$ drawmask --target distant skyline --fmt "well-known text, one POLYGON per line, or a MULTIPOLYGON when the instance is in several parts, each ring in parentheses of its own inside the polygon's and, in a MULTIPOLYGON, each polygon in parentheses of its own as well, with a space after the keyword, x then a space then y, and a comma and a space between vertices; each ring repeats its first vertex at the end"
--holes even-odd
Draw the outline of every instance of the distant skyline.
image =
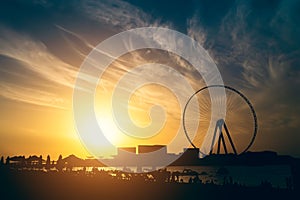
MULTIPOLYGON (((117 33, 134 28, 150 26, 166 27, 184 33, 198 41, 208 52, 220 70, 224 83, 237 89, 247 96, 256 109, 259 125, 257 137, 250 151, 272 150, 282 154, 300 157, 300 103, 300 13, 300 2, 295 0, 281 1, 232 1, 217 2, 205 1, 159 1, 77 0, 64 1, 54 0, 17 0, 13 1, 3 0, 0 5, 0 156, 15 155, 50 155, 55 159, 60 153, 64 156, 72 154, 85 158, 89 155, 81 143, 74 126, 72 103, 73 88, 79 67, 90 51, 100 42, 117 33)), ((150 85, 139 89, 129 102, 131 110, 129 112, 136 124, 144 126, 151 122, 147 111, 155 100, 167 110, 167 121, 159 134, 149 140, 139 140, 130 138, 119 131, 108 119, 111 92, 120 77, 136 65, 149 61, 161 61, 181 70, 182 74, 198 89, 203 83, 193 73, 186 62, 179 59, 168 62, 166 56, 156 57, 156 52, 145 51, 125 55, 107 71, 97 90, 97 116, 111 141, 118 146, 136 146, 140 144, 158 144, 163 145, 171 141, 181 125, 178 102, 172 93, 166 88, 150 85)), ((172 82, 172 73, 158 69, 154 72, 165 76, 168 81, 172 82)), ((182 146, 178 146, 167 150, 175 153, 179 152, 182 146)), ((174 86, 186 90, 174 81, 174 86)), ((187 142, 182 134, 182 141, 187 142)))

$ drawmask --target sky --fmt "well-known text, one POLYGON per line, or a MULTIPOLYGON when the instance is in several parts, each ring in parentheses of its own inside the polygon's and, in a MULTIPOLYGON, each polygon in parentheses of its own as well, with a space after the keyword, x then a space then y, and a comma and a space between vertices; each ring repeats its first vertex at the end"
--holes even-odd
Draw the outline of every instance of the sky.
MULTIPOLYGON (((295 0, 279 1, 252 0, 248 1, 188 1, 176 0, 172 1, 162 0, 158 1, 76 0, 63 1, 55 0, 5 0, 0 3, 0 148, 0 155, 50 155, 57 158, 59 154, 65 155, 75 154, 84 158, 89 154, 78 136, 73 116, 72 97, 77 74, 86 56, 102 41, 120 32, 142 27, 162 27, 172 29, 189 36, 201 44, 217 65, 225 84, 237 89, 247 96, 255 108, 258 119, 258 134, 250 151, 259 151, 269 150, 284 154, 300 157, 300 134, 299 130, 300 120, 300 29, 300 2, 295 0)), ((96 98, 97 100, 96 113, 99 124, 104 128, 108 138, 118 146, 134 146, 140 144, 168 144, 178 132, 182 144, 168 148, 168 152, 177 152, 188 144, 181 126, 181 112, 177 97, 169 89, 151 84, 138 89, 129 102, 129 113, 136 125, 145 126, 150 123, 149 110, 153 104, 158 103, 166 110, 166 120, 164 125, 156 135, 147 140, 141 140, 122 134, 109 118, 111 112, 109 108, 113 91, 118 80, 136 66, 150 62, 162 63, 171 66, 189 80, 193 89, 200 89, 203 85, 203 80, 195 75, 189 63, 175 55, 146 49, 138 52, 131 52, 117 59, 104 74, 97 88, 96 98)), ((160 76, 174 87, 187 99, 191 94, 174 77, 173 71, 153 67, 154 76, 160 76)), ((135 75, 134 81, 151 78, 151 72, 146 78, 135 75)))

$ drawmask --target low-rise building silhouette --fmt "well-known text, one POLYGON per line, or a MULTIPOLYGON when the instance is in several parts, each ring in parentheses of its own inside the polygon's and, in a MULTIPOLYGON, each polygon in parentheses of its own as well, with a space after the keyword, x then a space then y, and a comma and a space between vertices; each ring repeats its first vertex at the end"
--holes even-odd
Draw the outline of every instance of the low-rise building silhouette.
POLYGON ((138 145, 138 154, 149 153, 157 151, 159 151, 159 153, 163 154, 167 154, 167 146, 165 145, 138 145))

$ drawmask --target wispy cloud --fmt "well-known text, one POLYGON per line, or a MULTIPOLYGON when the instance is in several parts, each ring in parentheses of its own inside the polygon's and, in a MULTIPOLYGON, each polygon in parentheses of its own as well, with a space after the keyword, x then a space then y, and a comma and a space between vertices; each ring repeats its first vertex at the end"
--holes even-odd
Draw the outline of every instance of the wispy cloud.
POLYGON ((74 78, 76 77, 77 69, 74 67, 62 61, 49 52, 46 45, 40 41, 36 41, 28 36, 20 34, 8 29, 2 28, 1 31, 0 44, 1 42, 0 50, 0 54, 22 62, 27 69, 36 73, 48 80, 53 82, 59 84, 66 86, 71 87, 73 86, 74 78))
POLYGON ((8 98, 15 101, 28 103, 31 104, 42 106, 50 107, 60 109, 69 109, 69 107, 70 101, 58 95, 48 92, 21 86, 13 84, 9 84, 5 83, 7 84, 1 84, 0 87, 0 95, 6 98, 8 98))
POLYGON ((56 24, 55 26, 64 33, 66 33, 69 35, 63 35, 65 40, 68 42, 69 46, 70 47, 80 56, 83 58, 84 58, 87 56, 87 52, 91 52, 90 51, 96 47, 93 45, 83 37, 79 34, 74 31, 72 31, 60 25, 56 24), (79 45, 76 45, 73 39, 72 41, 69 36, 73 36, 76 40, 79 45), (82 47, 85 51, 86 52, 81 51, 82 47))
POLYGON ((152 19, 152 17, 134 6, 126 2, 122 1, 114 0, 111 1, 107 0, 101 1, 91 0, 86 1, 82 1, 80 7, 84 11, 86 15, 93 19, 105 24, 108 24, 115 28, 118 28, 122 30, 128 30, 132 28, 162 25, 157 19, 152 19))
MULTIPOLYGON (((19 62, 21 67, 31 72, 57 87, 63 86, 70 89, 73 89, 79 68, 71 65, 67 63, 51 53, 46 44, 30 36, 25 33, 17 32, 5 27, 1 27, 0 36, 0 55, 10 58, 19 62)), ((81 1, 74 5, 76 7, 79 5, 80 12, 86 17, 96 21, 100 24, 106 24, 118 31, 135 27, 139 27, 152 25, 154 26, 159 23, 156 21, 151 21, 151 17, 128 3, 120 1, 97 1, 92 0, 88 1, 81 1)), ((0 93, 3 96, 17 101, 18 92, 23 91, 19 95, 24 102, 41 105, 50 106, 51 102, 44 101, 49 97, 52 99, 58 95, 48 92, 44 92, 44 88, 39 87, 37 83, 35 86, 12 84, 2 81, 1 86, 5 89, 0 93), (45 99, 40 97, 45 93, 45 99), (36 97, 29 98, 31 95, 36 95, 36 97), (25 92, 31 92, 27 96, 25 92), (41 102, 37 101, 41 98, 41 102)), ((70 30, 61 25, 56 24, 55 26, 64 33, 63 37, 67 43, 69 48, 76 52, 77 55, 83 58, 86 56, 87 52, 95 48, 90 42, 74 30, 70 30), (88 51, 81 51, 83 49, 88 50, 88 51)), ((117 63, 118 67, 112 72, 111 76, 115 76, 121 70, 128 70, 123 66, 129 63, 124 60, 118 60, 123 64, 117 63)), ((6 72, 14 76, 21 76, 18 72, 8 66, 2 66, 6 72)), ((81 74, 80 78, 84 78, 87 82, 91 81, 94 82, 96 77, 91 74, 81 74)), ((43 6, 49 7, 54 6, 46 1, 41 1, 43 6)), ((134 58, 137 60, 141 59, 137 53, 134 58)), ((60 107, 53 103, 53 107, 60 107)))
MULTIPOLYGON (((62 61, 49 52, 45 44, 39 41, 37 41, 25 35, 17 33, 7 28, 2 27, 0 34, 0 55, 5 56, 17 61, 24 70, 14 71, 17 68, 9 66, 1 66, 1 68, 16 77, 21 76, 26 76, 26 74, 17 74, 27 70, 36 75, 36 76, 48 81, 48 84, 52 84, 53 86, 58 88, 64 86, 67 88, 72 88, 77 71, 76 68, 62 61)), ((7 81, 1 81, 1 96, 14 100, 45 106, 49 106, 57 108, 65 108, 67 100, 64 99, 58 95, 53 93, 44 91, 41 86, 47 83, 43 82, 34 84, 28 87, 28 83, 18 83, 10 83, 8 79, 7 81)), ((28 77, 31 82, 35 82, 32 80, 28 77)))

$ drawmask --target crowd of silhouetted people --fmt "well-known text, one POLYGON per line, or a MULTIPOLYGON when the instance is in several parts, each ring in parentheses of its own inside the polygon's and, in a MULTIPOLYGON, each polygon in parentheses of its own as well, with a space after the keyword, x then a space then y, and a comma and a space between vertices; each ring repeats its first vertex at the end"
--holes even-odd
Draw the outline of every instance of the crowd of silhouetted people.
POLYGON ((162 169, 140 173, 130 172, 130 170, 118 170, 105 168, 97 166, 97 163, 89 162, 82 162, 74 156, 69 156, 67 160, 61 156, 56 160, 51 160, 49 155, 45 160, 42 156, 15 156, 5 158, 1 156, 0 167, 0 172, 1 182, 4 187, 0 188, 0 200, 4 196, 8 197, 2 199, 65 199, 98 199, 98 195, 105 199, 117 199, 121 198, 125 195, 126 199, 167 199, 185 199, 186 197, 203 196, 209 196, 213 195, 212 199, 217 199, 224 194, 228 195, 233 193, 237 196, 248 194, 249 199, 253 199, 256 193, 261 193, 267 197, 273 196, 278 197, 290 196, 297 191, 295 188, 293 177, 286 177, 286 188, 274 188, 268 180, 263 180, 259 186, 247 186, 237 182, 226 172, 226 168, 221 168, 215 173, 224 178, 223 181, 215 182, 214 178, 207 180, 201 178, 208 175, 206 172, 199 173, 190 169, 184 169, 181 171, 170 171, 166 169, 162 169), (91 163, 87 166, 83 165, 87 163, 91 163), (55 191, 54 193, 48 191, 55 191))
MULTIPOLYGON (((161 169, 149 172, 141 173, 136 173, 124 170, 106 170, 102 169, 98 166, 90 167, 89 171, 87 166, 83 166, 83 163, 80 163, 80 159, 74 156, 69 156, 68 159, 64 158, 60 155, 57 160, 51 160, 49 154, 45 161, 42 156, 38 156, 34 155, 29 157, 21 156, 7 157, 5 160, 2 155, 0 163, 0 168, 2 173, 29 173, 34 172, 35 174, 39 173, 64 175, 94 177, 107 180, 127 181, 138 182, 168 183, 178 183, 199 184, 216 185, 214 179, 202 181, 199 173, 190 169, 185 169, 182 171, 175 171, 171 172, 166 169, 161 169), (189 181, 184 181, 182 177, 187 177, 189 181)), ((245 187, 242 183, 235 182, 231 176, 228 176, 227 169, 222 167, 215 173, 223 175, 223 182, 217 184, 220 185, 228 185, 245 187)), ((293 190, 293 182, 292 177, 286 177, 286 189, 293 190)), ((264 179, 261 183, 261 187, 268 188, 272 187, 272 184, 268 181, 264 179)))

